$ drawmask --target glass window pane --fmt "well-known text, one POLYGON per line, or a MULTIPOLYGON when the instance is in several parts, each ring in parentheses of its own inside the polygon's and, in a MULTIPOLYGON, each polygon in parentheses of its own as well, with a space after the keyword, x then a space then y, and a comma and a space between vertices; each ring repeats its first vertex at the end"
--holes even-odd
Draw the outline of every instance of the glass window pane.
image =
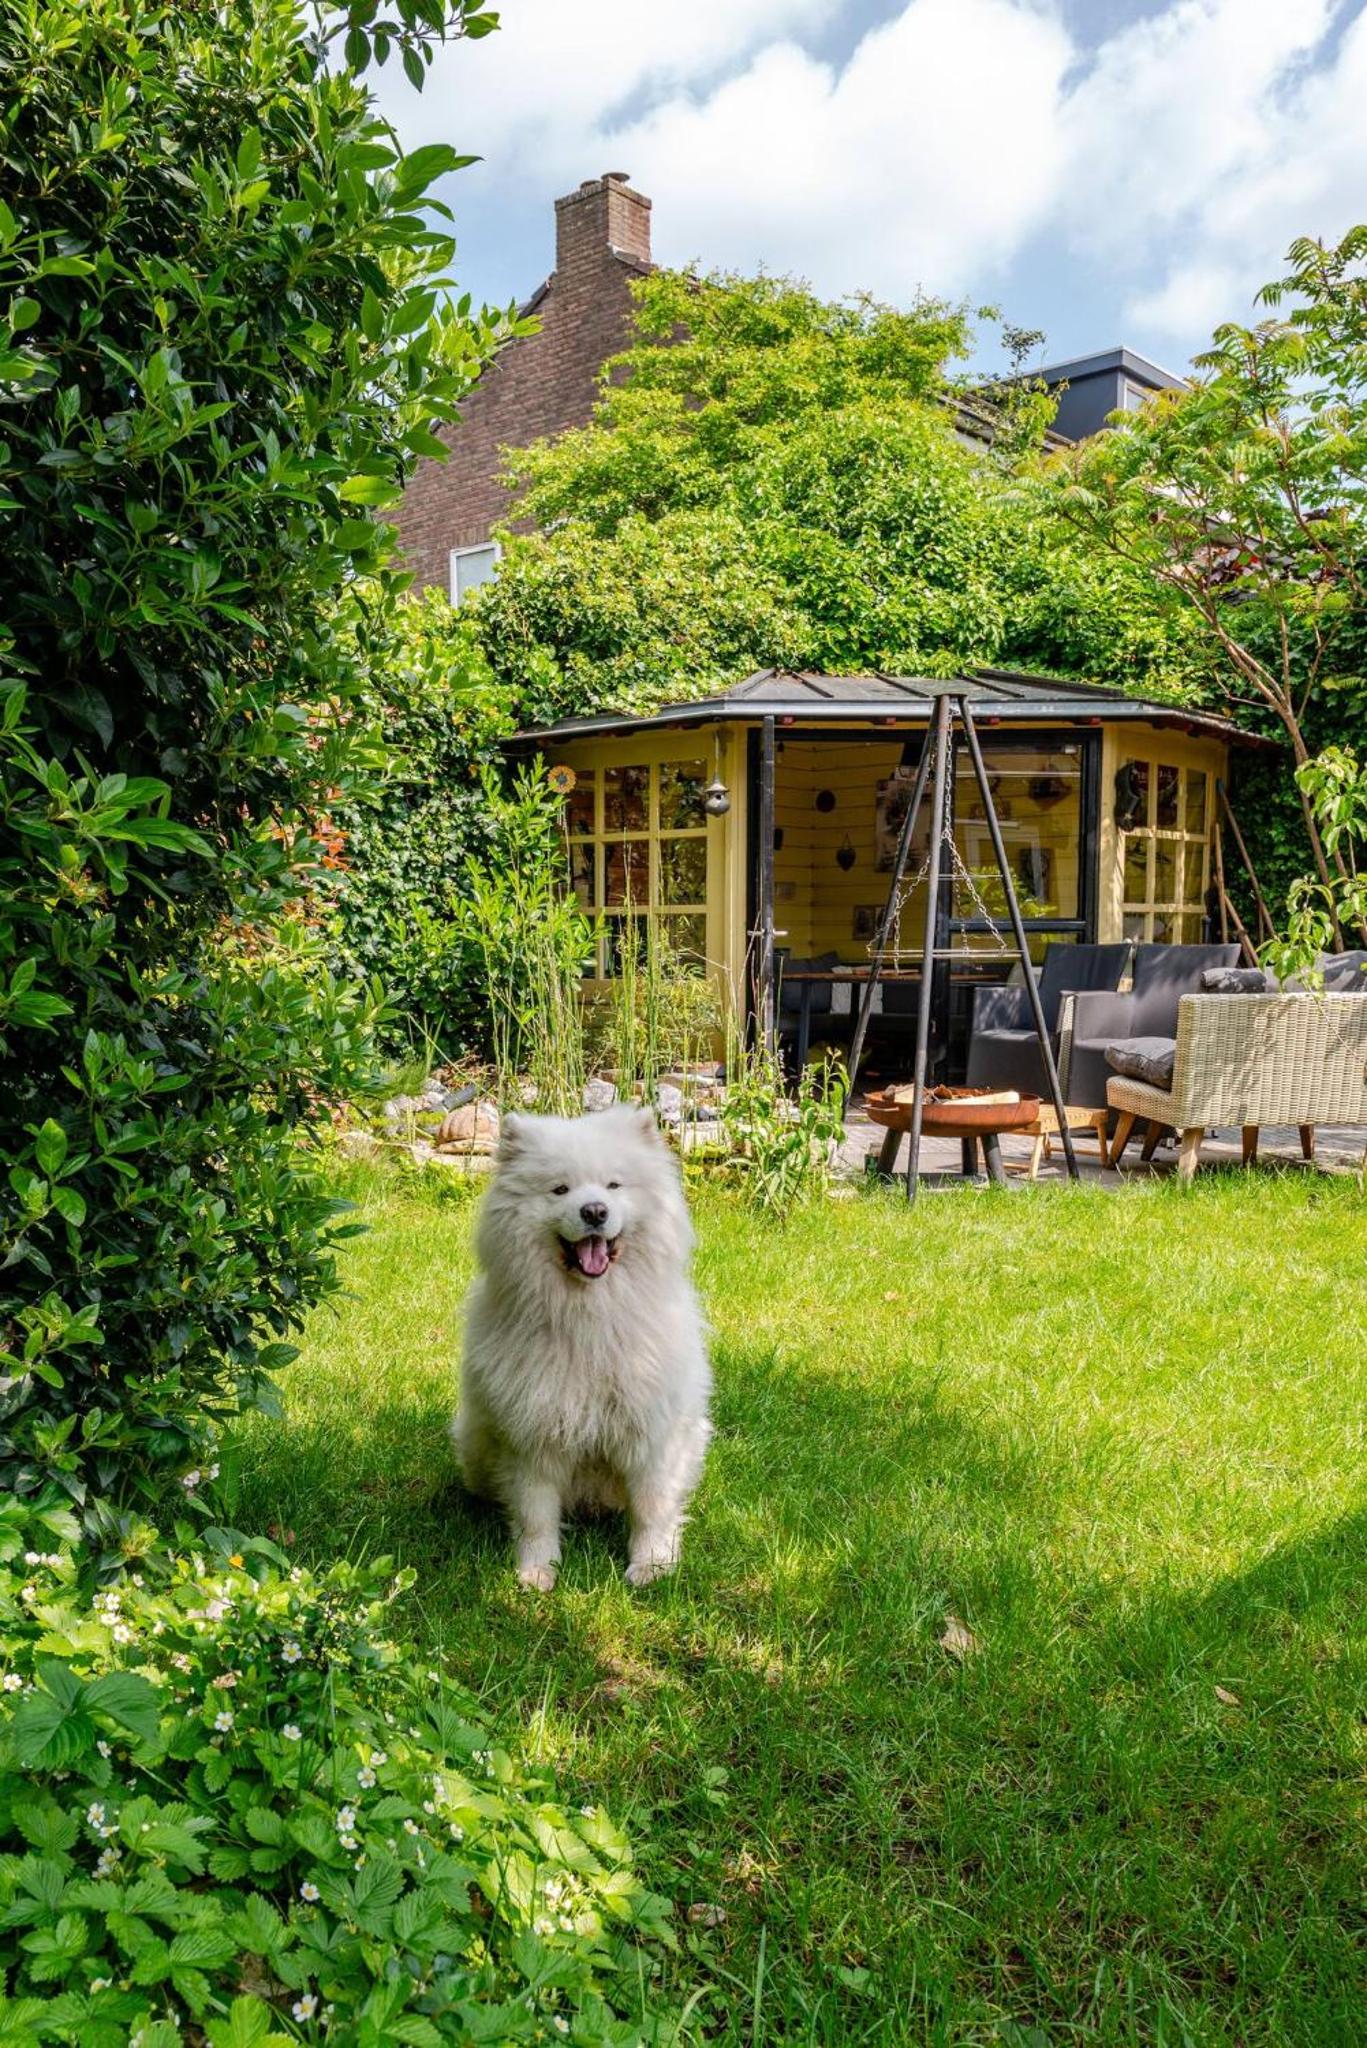
MULTIPOLYGON (((1081 748, 1074 743, 1048 747, 998 745, 984 748, 985 763, 1015 888, 1025 918, 1078 916, 1081 825, 1081 748)), ((1005 898, 971 761, 962 750, 955 755, 955 839, 959 855, 972 879, 972 886, 956 875, 953 892, 953 914, 964 919, 988 915, 997 923, 1006 920, 1005 898)))
POLYGON ((609 841, 604 843, 604 903, 611 905, 628 904, 644 909, 649 900, 649 842, 645 840, 609 841))
POLYGON ((1143 904, 1149 896, 1148 880, 1150 847, 1152 842, 1144 834, 1132 832, 1125 837, 1124 873, 1124 895, 1127 902, 1143 904))
POLYGON ((1203 905, 1203 875, 1205 848, 1203 842, 1189 841, 1185 847, 1185 863, 1182 901, 1189 905, 1203 905))
POLYGON ((1188 770, 1186 776, 1185 828, 1188 833, 1204 836, 1206 829, 1206 811, 1207 777, 1204 771, 1188 770))
POLYGON ((1179 897, 1178 876, 1178 860, 1182 849, 1179 841, 1160 839, 1154 841, 1154 871, 1153 902, 1158 903, 1174 903, 1179 897))
POLYGON ((1152 920, 1151 940, 1156 943, 1171 943, 1177 939, 1176 921, 1171 913, 1155 910, 1152 920))
POLYGON ((1157 772, 1157 794, 1156 823, 1159 829, 1175 829, 1178 825, 1179 771, 1175 766, 1159 765, 1157 772))
POLYGON ((1204 917, 1201 911, 1189 912, 1183 914, 1177 921, 1180 931, 1180 936, 1183 943, 1200 943, 1203 937, 1204 925, 1204 917))
POLYGON ((592 834, 595 828, 595 771, 584 771, 579 777, 565 804, 565 829, 570 836, 586 836, 592 834))
POLYGON ((625 946, 629 942, 634 944, 638 965, 645 962, 647 935, 647 919, 643 916, 618 916, 606 917, 603 928, 603 975, 608 978, 614 978, 621 972, 621 963, 625 946))
POLYGON ((663 921, 671 946, 684 966, 701 968, 706 963, 706 919, 700 914, 670 916, 663 921))
POLYGON ((706 900, 707 843, 704 838, 667 838, 660 839, 660 902, 667 904, 704 904, 706 900))
POLYGON ((1115 779, 1115 823, 1122 831, 1145 827, 1148 821, 1148 806, 1150 771, 1148 762, 1130 759, 1122 762, 1115 779))
POLYGON ((647 809, 649 786, 649 769, 646 765, 610 767, 604 770, 604 829, 609 832, 644 831, 647 826, 647 809))
POLYGON ((590 909, 596 906, 596 854, 593 844, 575 844, 570 851, 572 884, 575 894, 583 906, 590 909))
POLYGON ((662 763, 659 772, 659 827, 662 832, 704 827, 706 819, 702 798, 709 779, 706 762, 700 759, 662 763))

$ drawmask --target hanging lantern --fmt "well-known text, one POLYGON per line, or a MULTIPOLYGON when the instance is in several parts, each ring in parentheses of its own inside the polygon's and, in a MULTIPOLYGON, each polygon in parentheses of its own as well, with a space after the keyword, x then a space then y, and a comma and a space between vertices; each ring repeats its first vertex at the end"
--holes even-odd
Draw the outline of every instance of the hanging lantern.
POLYGON ((729 812, 731 801, 729 790, 720 776, 716 776, 703 792, 702 802, 706 816, 720 818, 729 812))
POLYGON ((848 873, 856 863, 857 853, 848 833, 847 833, 835 856, 837 864, 842 871, 848 873))

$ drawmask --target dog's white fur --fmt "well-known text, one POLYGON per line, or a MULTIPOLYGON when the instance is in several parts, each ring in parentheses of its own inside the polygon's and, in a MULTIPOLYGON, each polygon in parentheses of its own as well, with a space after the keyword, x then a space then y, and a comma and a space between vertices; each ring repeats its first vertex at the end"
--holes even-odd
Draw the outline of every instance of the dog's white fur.
POLYGON ((575 1120, 515 1114, 505 1117, 492 1183, 483 1201, 475 1240, 480 1272, 468 1298, 460 1406, 451 1431, 468 1488, 501 1503, 509 1516, 522 1583, 548 1590, 556 1583, 562 1513, 578 1503, 628 1509, 630 1523, 628 1582, 644 1585, 676 1565, 687 1504, 699 1479, 711 1431, 708 1410, 711 1382, 702 1315, 688 1272, 692 1235, 678 1165, 647 1110, 621 1106, 575 1120))

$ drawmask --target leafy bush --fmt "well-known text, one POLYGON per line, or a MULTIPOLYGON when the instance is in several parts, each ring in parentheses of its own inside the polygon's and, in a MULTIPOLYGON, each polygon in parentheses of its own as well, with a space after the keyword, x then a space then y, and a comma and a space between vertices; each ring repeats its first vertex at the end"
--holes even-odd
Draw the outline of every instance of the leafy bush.
POLYGON ((463 884, 467 856, 487 850, 492 829, 480 775, 497 760, 498 743, 509 731, 508 693, 495 685, 468 613, 454 611, 443 593, 430 590, 397 604, 383 632, 371 629, 368 651, 368 701, 381 726, 389 762, 387 774, 362 803, 334 805, 330 816, 341 837, 334 865, 335 925, 330 952, 336 968, 380 979, 392 1013, 383 1037, 391 1049, 430 1037, 435 1055, 454 1058, 481 1045, 487 1021, 472 958, 450 929, 450 900, 463 884))
POLYGON ((723 1127, 734 1151, 734 1164, 743 1197, 755 1209, 782 1219, 828 1186, 833 1153, 844 1136, 843 1112, 848 1083, 837 1058, 828 1051, 819 1065, 808 1065, 797 1078, 796 1093, 790 1094, 778 1056, 759 1045, 732 1045, 727 1061, 729 1079, 721 1110, 723 1127))
POLYGON ((495 335, 439 295, 451 243, 432 216, 429 185, 459 161, 445 146, 401 156, 350 69, 394 42, 420 76, 423 49, 478 8, 398 2, 396 14, 323 7, 312 25, 288 0, 168 9, 152 0, 9 0, 0 10, 0 395, 0 1119, 0 1146, 10 1171, 0 1202, 0 1489, 33 1496, 54 1479, 97 1527, 105 1504, 148 1498, 192 1456, 215 1416, 261 1394, 303 1309, 334 1287, 335 1206, 309 1163, 308 1139, 355 1077, 377 1006, 330 977, 308 919, 334 843, 327 811, 365 788, 382 758, 366 705, 365 654, 400 581, 388 565, 392 530, 377 519, 466 387, 495 335), (363 575, 365 602, 337 593, 363 575))
POLYGON ((70 1512, 9 1501, 0 1507, 0 1941, 8 1968, 8 1999, 0 1999, 0 2040, 154 2047, 203 2038, 214 2048, 257 2048, 299 2038, 354 2044, 556 2040, 608 2044, 674 2038, 674 2029, 638 2010, 669 1909, 634 1879, 627 1846, 600 1810, 567 1811, 548 1776, 501 1748, 473 1700, 439 1672, 414 1671, 385 1635, 387 1611, 407 1576, 340 1563, 317 1575, 289 1565, 270 1544, 211 1527, 179 1555, 154 1548, 136 1573, 87 1598, 77 1571, 70 1512))
POLYGON ((542 1113, 577 1114, 582 1105, 586 1068, 582 981, 594 955, 595 927, 570 891, 559 799, 534 767, 519 771, 508 794, 501 793, 492 775, 485 776, 484 793, 490 824, 489 854, 466 856, 463 895, 450 903, 450 943, 475 962, 475 982, 486 1008, 488 1041, 502 1094, 515 1096, 525 1079, 534 1087, 536 1105, 542 1113))

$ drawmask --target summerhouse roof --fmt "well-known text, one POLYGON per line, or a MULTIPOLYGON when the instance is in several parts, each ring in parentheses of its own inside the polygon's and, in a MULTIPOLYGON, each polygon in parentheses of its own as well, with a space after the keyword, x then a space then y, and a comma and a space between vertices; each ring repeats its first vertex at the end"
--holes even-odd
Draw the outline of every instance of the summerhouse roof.
POLYGON ((946 693, 964 697, 986 723, 1031 722, 1060 719, 1086 723, 1136 721, 1178 727, 1231 741, 1268 744, 1215 714, 1137 697, 1097 685, 1010 670, 982 669, 949 678, 895 676, 880 672, 850 675, 764 668, 725 690, 689 702, 667 705, 651 712, 602 712, 570 718, 515 735, 523 742, 559 741, 655 729, 753 721, 771 716, 784 723, 859 722, 881 725, 927 722, 937 698, 946 693))

